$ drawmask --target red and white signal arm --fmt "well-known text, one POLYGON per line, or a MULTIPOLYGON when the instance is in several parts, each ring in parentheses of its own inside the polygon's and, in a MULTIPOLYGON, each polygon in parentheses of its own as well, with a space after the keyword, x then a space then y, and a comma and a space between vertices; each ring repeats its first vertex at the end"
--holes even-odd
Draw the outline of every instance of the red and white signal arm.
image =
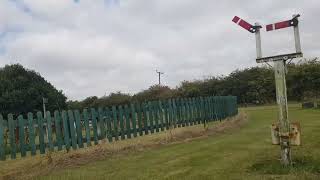
POLYGON ((298 24, 297 16, 298 18, 301 15, 298 15, 292 19, 290 20, 280 22, 272 24, 266 25, 266 31, 271 31, 280 29, 289 27, 293 26, 297 26, 298 24))
POLYGON ((232 20, 232 21, 248 31, 252 33, 255 33, 256 31, 256 30, 255 26, 254 26, 242 19, 237 16, 235 16, 232 20))

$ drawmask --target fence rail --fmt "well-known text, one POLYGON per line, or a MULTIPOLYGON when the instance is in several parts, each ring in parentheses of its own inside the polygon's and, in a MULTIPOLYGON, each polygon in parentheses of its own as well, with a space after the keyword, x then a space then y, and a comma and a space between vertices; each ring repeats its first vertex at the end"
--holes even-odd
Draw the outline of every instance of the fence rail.
POLYGON ((5 120, 0 114, 0 160, 6 160, 7 158, 16 159, 16 156, 19 152, 23 158, 28 154, 35 155, 38 153, 44 154, 48 151, 82 148, 98 144, 100 140, 106 139, 110 142, 150 134, 161 131, 167 130, 171 127, 175 128, 179 127, 190 126, 210 121, 219 120, 236 115, 238 112, 236 96, 224 96, 212 97, 183 98, 164 100, 152 101, 121 106, 115 106, 104 108, 97 108, 85 109, 81 112, 77 110, 46 112, 45 119, 41 112, 34 113, 28 113, 26 117, 20 115, 15 119, 10 113, 5 120))

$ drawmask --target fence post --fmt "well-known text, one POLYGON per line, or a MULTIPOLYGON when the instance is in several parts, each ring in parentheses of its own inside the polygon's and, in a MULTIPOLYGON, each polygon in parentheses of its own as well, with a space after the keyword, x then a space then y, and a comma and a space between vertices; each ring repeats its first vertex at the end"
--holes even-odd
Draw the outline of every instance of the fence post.
POLYGON ((125 135, 124 122, 124 113, 123 109, 121 105, 119 105, 118 108, 119 114, 120 128, 121 140, 124 140, 125 139, 125 135))
POLYGON ((79 110, 76 110, 74 111, 75 117, 76 126, 77 138, 79 148, 83 148, 84 147, 83 142, 82 131, 81 118, 79 110))
POLYGON ((72 110, 69 110, 68 112, 69 126, 70 128, 71 140, 72 147, 75 151, 77 148, 76 132, 75 128, 74 115, 72 110))
POLYGON ((154 132, 155 127, 154 126, 154 118, 153 109, 151 101, 149 101, 148 104, 148 111, 149 117, 150 127, 150 131, 152 135, 154 132))
POLYGON ((136 124, 137 120, 137 113, 136 111, 133 103, 130 104, 131 110, 131 118, 133 130, 133 136, 136 137, 137 137, 137 130, 136 126, 137 122, 136 124))
POLYGON ((37 112, 38 128, 39 135, 38 133, 39 138, 40 154, 45 154, 45 149, 44 134, 43 123, 43 119, 42 112, 38 111, 40 112, 37 112))
POLYGON ((130 123, 131 125, 130 120, 130 113, 129 115, 130 111, 128 106, 126 103, 125 108, 125 114, 126 126, 126 130, 127 138, 131 139, 131 132, 132 134, 131 129, 130 123))
POLYGON ((112 111, 113 121, 114 133, 113 133, 115 137, 115 140, 118 141, 119 139, 118 124, 119 123, 117 115, 117 111, 116 106, 112 106, 112 111))
POLYGON ((63 124, 64 141, 65 147, 68 152, 70 149, 70 134, 69 130, 67 113, 64 109, 61 113, 63 124))
POLYGON ((159 105, 157 101, 154 101, 152 102, 154 115, 155 127, 156 132, 159 132, 159 105))
POLYGON ((29 137, 29 142, 31 150, 31 154, 32 156, 36 155, 36 150, 35 139, 34 122, 33 115, 32 113, 28 113, 28 121, 29 137))
POLYGON ((5 148, 4 139, 5 128, 3 127, 5 127, 4 124, 3 116, 0 113, 0 160, 4 161, 6 158, 5 148))
POLYGON ((107 137, 109 142, 112 142, 113 140, 113 132, 111 123, 112 121, 112 115, 110 110, 108 109, 110 108, 106 108, 105 111, 106 116, 107 132, 107 137))
POLYGON ((88 111, 89 110, 85 109, 83 111, 84 125, 85 125, 86 139, 86 144, 87 146, 91 146, 91 142, 90 127, 89 122, 88 111))
POLYGON ((159 119, 161 131, 164 131, 164 125, 165 127, 164 118, 164 113, 162 104, 161 100, 158 101, 159 113, 159 119))
POLYGON ((169 107, 168 103, 169 105, 168 101, 164 101, 163 103, 164 111, 164 119, 165 129, 168 130, 169 130, 169 107))
POLYGON ((59 112, 60 111, 55 111, 54 114, 55 126, 56 142, 57 140, 58 151, 61 151, 62 149, 62 140, 61 125, 61 118, 59 112))
POLYGON ((144 107, 142 107, 143 109, 143 117, 144 127, 145 135, 149 133, 149 132, 148 117, 149 119, 147 112, 147 104, 144 102, 142 106, 144 107))
POLYGON ((93 129, 94 143, 96 146, 98 143, 98 132, 97 127, 98 129, 97 124, 97 114, 95 109, 93 108, 91 108, 91 113, 92 125, 93 129))
POLYGON ((138 125, 139 129, 138 127, 139 135, 141 136, 143 135, 143 131, 142 120, 142 112, 141 105, 140 103, 136 103, 135 106, 136 106, 136 110, 138 115, 138 125))
POLYGON ((177 99, 172 99, 172 122, 174 126, 174 128, 178 127, 179 123, 179 120, 177 114, 178 114, 177 111, 177 107, 176 103, 177 99))
POLYGON ((51 115, 49 111, 46 112, 46 116, 45 120, 46 118, 48 133, 47 131, 48 140, 49 150, 52 151, 54 150, 53 144, 52 140, 53 142, 52 135, 52 126, 51 115))
POLYGON ((106 134, 105 131, 104 116, 104 112, 102 108, 100 106, 98 109, 98 122, 99 120, 98 124, 99 126, 98 131, 99 133, 100 131, 100 135, 98 132, 98 138, 101 140, 104 139, 106 134))
POLYGON ((25 141, 25 131, 24 133, 25 126, 24 119, 22 115, 19 115, 18 118, 19 135, 20 149, 21 157, 25 157, 26 156, 25 141))
POLYGON ((186 110, 186 119, 185 124, 186 126, 190 126, 191 120, 191 111, 189 102, 189 98, 184 98, 186 110))

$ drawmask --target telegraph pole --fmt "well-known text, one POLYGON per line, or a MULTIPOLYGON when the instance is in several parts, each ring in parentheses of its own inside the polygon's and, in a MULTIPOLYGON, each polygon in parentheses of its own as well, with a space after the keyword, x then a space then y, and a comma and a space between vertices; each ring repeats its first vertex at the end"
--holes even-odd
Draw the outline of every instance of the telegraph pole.
POLYGON ((286 61, 291 60, 295 58, 303 57, 301 49, 300 39, 299 32, 298 24, 299 24, 298 18, 301 15, 293 15, 292 19, 272 24, 266 25, 266 30, 269 31, 290 27, 292 26, 294 30, 295 47, 296 51, 295 53, 272 56, 266 57, 262 57, 261 43, 260 30, 261 26, 256 22, 254 26, 250 24, 236 16, 234 17, 232 21, 252 33, 255 33, 256 41, 256 50, 257 54, 256 63, 263 63, 274 62, 275 79, 276 89, 276 97, 279 110, 278 113, 278 123, 276 126, 278 130, 276 137, 279 138, 279 142, 281 149, 281 163, 286 166, 291 165, 291 150, 290 145, 292 136, 291 129, 291 125, 288 116, 287 93, 286 84, 286 80, 285 76, 287 71, 286 66, 286 61))
POLYGON ((165 72, 161 72, 157 70, 156 71, 157 75, 158 73, 159 86, 161 85, 161 75, 165 74, 163 73, 165 72))

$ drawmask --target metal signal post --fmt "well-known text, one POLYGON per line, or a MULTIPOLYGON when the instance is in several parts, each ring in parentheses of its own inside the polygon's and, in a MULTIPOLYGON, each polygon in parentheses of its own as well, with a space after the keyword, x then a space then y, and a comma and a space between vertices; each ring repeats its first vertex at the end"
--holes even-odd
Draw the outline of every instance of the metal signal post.
POLYGON ((262 57, 261 43, 260 30, 261 26, 257 23, 254 26, 235 16, 232 21, 236 23, 240 26, 252 33, 255 33, 256 41, 256 48, 257 56, 256 63, 270 62, 274 62, 275 79, 276 89, 276 97, 279 110, 278 113, 278 133, 279 141, 281 148, 281 160, 282 164, 287 166, 291 164, 291 156, 290 139, 292 135, 290 131, 291 127, 290 122, 288 116, 287 93, 286 84, 286 80, 285 75, 287 71, 286 68, 286 61, 303 56, 301 49, 299 30, 298 24, 299 24, 298 18, 301 15, 293 15, 291 20, 284 21, 272 24, 266 25, 266 30, 269 31, 285 28, 293 26, 294 31, 295 47, 296 51, 295 53, 279 55, 266 57, 262 57))

